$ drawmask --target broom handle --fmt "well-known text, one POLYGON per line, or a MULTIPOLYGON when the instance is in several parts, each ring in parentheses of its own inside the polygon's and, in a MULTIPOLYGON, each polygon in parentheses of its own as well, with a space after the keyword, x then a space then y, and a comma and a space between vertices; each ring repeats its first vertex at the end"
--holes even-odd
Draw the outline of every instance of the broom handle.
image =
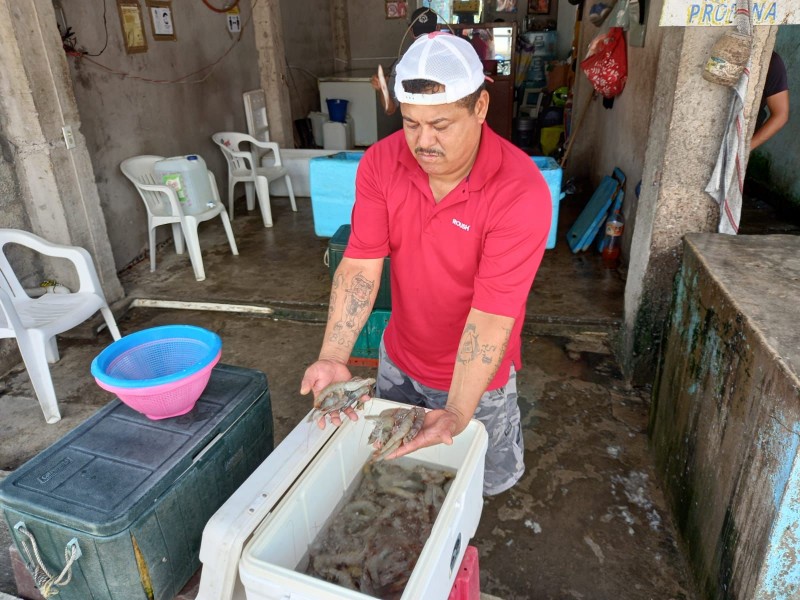
POLYGON ((573 144, 581 125, 588 110, 590 104, 594 97, 595 91, 593 89, 587 99, 583 107, 583 109, 575 126, 572 131, 566 148, 560 164, 562 170, 570 153, 573 144))

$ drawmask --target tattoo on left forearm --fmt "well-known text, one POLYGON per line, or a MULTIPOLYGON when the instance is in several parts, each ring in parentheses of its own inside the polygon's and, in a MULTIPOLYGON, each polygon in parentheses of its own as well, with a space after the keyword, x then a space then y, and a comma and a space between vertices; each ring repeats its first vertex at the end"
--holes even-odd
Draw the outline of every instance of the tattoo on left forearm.
POLYGON ((494 344, 481 343, 477 332, 477 328, 473 323, 468 323, 465 327, 462 337, 462 341, 457 354, 457 362, 466 365, 478 362, 484 365, 491 365, 492 367, 488 375, 487 384, 492 381, 506 352, 511 332, 511 328, 503 328, 504 336, 503 341, 498 350, 498 345, 494 344))
POLYGON ((462 338, 462 343, 457 356, 458 363, 467 364, 477 360, 484 364, 492 364, 496 357, 497 346, 492 344, 482 344, 478 337, 475 324, 468 323, 465 328, 462 338))

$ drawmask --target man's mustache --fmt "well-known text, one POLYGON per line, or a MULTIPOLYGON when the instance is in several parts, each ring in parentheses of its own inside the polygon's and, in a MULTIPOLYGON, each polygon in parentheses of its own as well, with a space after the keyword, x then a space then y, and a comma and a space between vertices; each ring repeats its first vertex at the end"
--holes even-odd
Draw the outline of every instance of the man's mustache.
POLYGON ((431 149, 419 147, 416 147, 414 151, 416 155, 428 155, 440 157, 444 157, 444 152, 436 149, 431 149))

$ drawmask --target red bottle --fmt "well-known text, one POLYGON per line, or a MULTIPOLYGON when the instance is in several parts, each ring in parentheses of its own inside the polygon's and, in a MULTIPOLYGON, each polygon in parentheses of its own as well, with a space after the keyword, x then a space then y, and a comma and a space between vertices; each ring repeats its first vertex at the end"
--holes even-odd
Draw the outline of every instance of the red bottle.
POLYGON ((621 238, 624 227, 624 220, 621 212, 616 212, 606 221, 605 236, 603 243, 602 257, 605 268, 614 269, 619 265, 619 261, 621 248, 621 238))

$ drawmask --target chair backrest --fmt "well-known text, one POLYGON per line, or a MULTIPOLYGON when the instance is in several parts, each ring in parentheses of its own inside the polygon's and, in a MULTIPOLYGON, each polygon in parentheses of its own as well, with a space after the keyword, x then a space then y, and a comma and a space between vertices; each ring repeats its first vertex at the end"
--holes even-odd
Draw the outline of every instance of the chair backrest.
POLYGON ((124 175, 132 182, 147 208, 152 215, 164 216, 173 214, 173 209, 166 196, 162 193, 155 191, 142 189, 141 185, 157 185, 165 187, 160 177, 155 174, 154 169, 155 163, 163 159, 163 156, 155 155, 141 155, 127 158, 120 164, 120 168, 124 175))
POLYGON ((258 157, 253 155, 251 143, 256 140, 251 136, 246 134, 235 132, 219 132, 212 135, 212 139, 220 149, 225 157, 228 164, 229 171, 229 175, 235 175, 239 177, 250 175, 255 176, 253 169, 259 167, 258 157), (233 155, 232 152, 242 152, 248 154, 248 159, 233 155))
POLYGON ((243 93, 243 99, 247 124, 248 134, 258 140, 267 142, 270 141, 269 130, 266 108, 266 100, 264 91, 261 88, 243 93))

